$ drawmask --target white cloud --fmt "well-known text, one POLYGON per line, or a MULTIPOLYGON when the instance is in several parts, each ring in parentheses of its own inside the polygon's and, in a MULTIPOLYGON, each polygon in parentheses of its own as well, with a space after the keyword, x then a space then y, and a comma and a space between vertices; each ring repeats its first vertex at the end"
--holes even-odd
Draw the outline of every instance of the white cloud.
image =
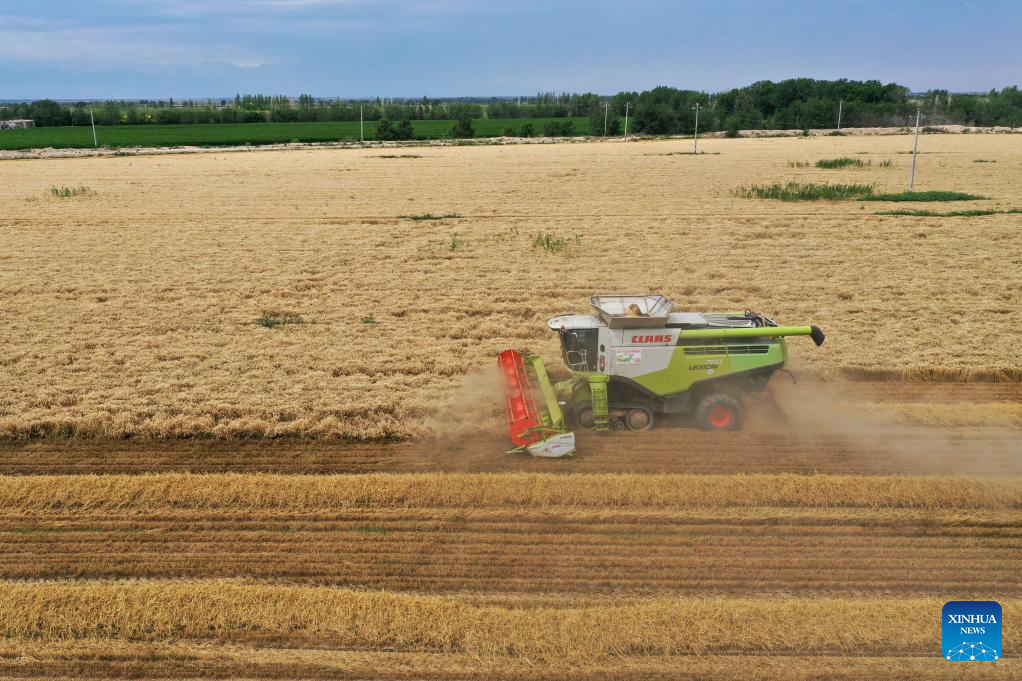
POLYGON ((248 48, 221 42, 200 42, 165 27, 149 26, 133 27, 91 27, 16 29, 0 28, 0 58, 13 59, 39 63, 85 63, 91 65, 123 66, 145 64, 168 65, 176 64, 193 66, 212 63, 233 64, 250 68, 264 64, 269 61, 248 48))

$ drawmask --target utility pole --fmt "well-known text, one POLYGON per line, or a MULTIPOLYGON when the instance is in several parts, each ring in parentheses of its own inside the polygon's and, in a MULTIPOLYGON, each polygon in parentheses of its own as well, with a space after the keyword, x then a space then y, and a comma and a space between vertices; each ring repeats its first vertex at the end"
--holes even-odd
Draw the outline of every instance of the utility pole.
POLYGON ((625 114, 624 125, 624 138, 627 139, 628 135, 628 117, 630 106, 630 102, 626 102, 625 114))
POLYGON ((839 100, 839 108, 837 122, 837 131, 840 132, 841 128, 842 117, 843 109, 843 98, 839 100))
POLYGON ((604 118, 604 129, 603 134, 605 138, 608 130, 608 120, 609 106, 609 102, 604 102, 605 115, 604 118))
POLYGON ((916 166, 916 160, 918 143, 920 116, 921 104, 917 104, 917 111, 915 127, 915 133, 912 157, 909 188, 909 192, 913 192, 914 182, 914 178, 916 166))
POLYGON ((698 154, 698 128, 699 112, 701 104, 698 101, 693 108, 695 112, 694 144, 694 154, 698 154))
POLYGON ((363 107, 364 106, 360 105, 360 143, 364 141, 364 132, 363 111, 363 107))
POLYGON ((90 107, 90 117, 92 128, 93 135, 94 139, 94 147, 98 147, 98 142, 95 125, 93 113, 90 107))

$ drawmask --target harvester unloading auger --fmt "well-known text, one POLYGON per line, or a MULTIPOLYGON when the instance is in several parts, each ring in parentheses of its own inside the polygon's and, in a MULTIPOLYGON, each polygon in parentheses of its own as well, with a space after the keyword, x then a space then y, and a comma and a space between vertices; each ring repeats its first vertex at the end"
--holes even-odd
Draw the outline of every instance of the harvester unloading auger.
POLYGON ((752 311, 719 313, 672 312, 673 303, 661 295, 595 295, 590 299, 599 316, 564 314, 547 321, 550 328, 560 334, 563 360, 572 378, 552 384, 541 358, 510 349, 500 353, 497 360, 506 383, 506 416, 509 435, 517 450, 525 449, 535 456, 558 457, 575 453, 575 437, 569 426, 600 430, 646 430, 653 426, 655 415, 692 413, 700 427, 710 430, 736 430, 742 425, 743 396, 763 390, 774 373, 784 367, 788 357, 785 336, 810 336, 818 347, 826 339, 818 326, 780 326, 771 319, 752 311))

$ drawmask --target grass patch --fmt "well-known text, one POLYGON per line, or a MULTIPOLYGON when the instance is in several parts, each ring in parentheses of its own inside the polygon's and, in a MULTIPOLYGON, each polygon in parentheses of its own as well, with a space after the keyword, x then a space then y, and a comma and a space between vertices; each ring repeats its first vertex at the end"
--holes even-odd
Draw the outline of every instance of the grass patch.
POLYGON ((431 213, 423 213, 425 214, 403 215, 399 215, 397 218, 414 221, 428 221, 463 217, 459 214, 455 213, 451 213, 440 215, 435 215, 431 213))
POLYGON ((381 155, 376 155, 375 158, 393 159, 400 158, 422 158, 422 155, 414 154, 385 154, 381 155))
POLYGON ((943 191, 922 191, 920 192, 906 192, 882 194, 872 194, 863 196, 861 200, 870 201, 911 202, 937 202, 982 200, 989 197, 961 192, 943 191))
POLYGON ((375 319, 374 315, 371 314, 363 317, 362 316, 361 323, 365 325, 369 325, 376 324, 377 320, 375 319))
POLYGON ((996 160, 992 159, 974 159, 973 162, 976 163, 996 163, 996 160))
POLYGON ((842 200, 872 195, 875 186, 871 184, 826 184, 804 183, 793 181, 786 184, 756 185, 742 186, 732 192, 733 195, 744 198, 760 198, 787 201, 828 200, 842 200))
MULTIPOLYGON (((849 157, 840 157, 832 159, 821 159, 814 162, 806 161, 789 161, 787 165, 793 168, 806 168, 813 167, 825 169, 862 168, 872 166, 872 160, 865 160, 849 157)), ((889 160, 879 162, 878 166, 887 168, 893 166, 893 161, 889 160)))
POLYGON ((871 165, 871 161, 865 161, 850 157, 841 157, 832 159, 821 159, 815 162, 815 167, 825 169, 839 169, 853 167, 861 168, 871 165))
POLYGON ((289 324, 304 324, 305 320, 299 315, 287 312, 264 312, 256 321, 255 323, 266 328, 272 329, 278 326, 289 324))
POLYGON ((50 188, 50 192, 53 196, 63 198, 85 196, 91 196, 96 194, 96 192, 90 188, 84 185, 78 185, 77 187, 59 186, 59 187, 55 185, 50 188))
POLYGON ((926 210, 898 210, 882 211, 875 213, 876 215, 887 216, 937 217, 973 217, 986 216, 1000 214, 1022 214, 1022 208, 1015 208, 1006 210, 988 209, 981 209, 941 212, 926 210))
POLYGON ((532 244, 534 248, 538 248, 551 253, 557 253, 563 251, 571 245, 580 243, 581 237, 576 235, 573 239, 547 233, 539 233, 534 239, 532 244))

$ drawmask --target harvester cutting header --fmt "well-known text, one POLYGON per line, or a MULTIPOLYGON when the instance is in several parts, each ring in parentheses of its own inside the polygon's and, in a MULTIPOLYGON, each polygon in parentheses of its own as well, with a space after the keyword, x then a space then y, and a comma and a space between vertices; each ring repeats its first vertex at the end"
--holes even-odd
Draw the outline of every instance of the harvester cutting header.
POLYGON ((715 313, 673 312, 673 303, 662 295, 595 295, 590 299, 598 315, 566 314, 548 320, 549 327, 560 334, 563 360, 572 377, 553 384, 541 358, 511 349, 498 354, 498 363, 506 383, 506 417, 511 442, 536 456, 557 457, 575 453, 575 437, 569 426, 597 430, 645 430, 652 427, 656 415, 693 413, 698 424, 708 430, 736 430, 742 425, 744 395, 764 390, 773 373, 784 367, 788 357, 785 336, 810 336, 817 346, 824 344, 824 333, 816 326, 781 326, 769 318, 752 311, 715 313))

